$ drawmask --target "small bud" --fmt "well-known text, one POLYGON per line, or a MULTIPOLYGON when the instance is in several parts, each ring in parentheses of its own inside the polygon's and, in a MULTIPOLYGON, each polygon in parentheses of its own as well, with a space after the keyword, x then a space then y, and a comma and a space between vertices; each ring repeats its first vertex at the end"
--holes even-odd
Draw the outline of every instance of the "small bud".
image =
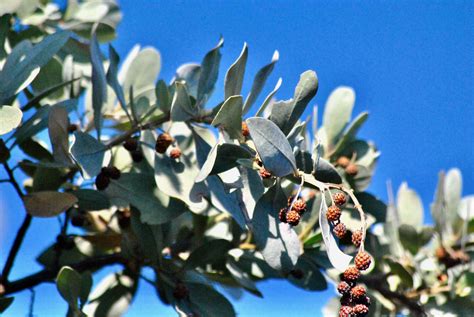
POLYGON ((250 132, 247 124, 245 123, 247 122, 242 122, 242 134, 244 137, 248 137, 250 134, 250 132))
POLYGON ((286 208, 282 208, 281 210, 280 208, 279 215, 279 220, 284 223, 288 222, 286 220, 286 216, 288 209, 286 208))
POLYGON ((79 126, 76 124, 69 124, 67 128, 68 133, 70 133, 71 134, 79 129, 79 126))
POLYGON ((98 174, 95 180, 95 184, 98 190, 105 190, 108 186, 110 182, 110 178, 102 173, 100 173, 98 174))
POLYGON ((341 168, 346 168, 350 163, 350 159, 348 157, 342 156, 338 158, 336 162, 337 165, 343 167, 341 168))
POLYGON ((350 164, 345 168, 345 172, 349 175, 352 176, 356 176, 358 172, 358 168, 356 164, 350 163, 352 164, 350 164))
POLYGON ((164 132, 158 136, 155 146, 156 153, 157 152, 162 154, 165 153, 168 148, 172 143, 174 140, 168 133, 164 132))
POLYGON ((128 151, 131 152, 136 151, 138 147, 138 141, 136 138, 132 137, 129 137, 123 144, 124 148, 128 151))
POLYGON ((181 154, 182 154, 180 149, 177 147, 173 148, 170 152, 170 156, 172 159, 176 159, 180 158, 181 154))
POLYGON ((120 170, 116 167, 115 166, 112 166, 108 167, 103 167, 101 170, 101 171, 104 175, 108 177, 116 180, 120 178, 121 174, 120 170))
POLYGON ((261 169, 260 167, 259 173, 262 178, 265 179, 271 178, 272 176, 271 172, 267 170, 263 167, 261 169))
POLYGON ((119 226, 121 229, 125 229, 129 227, 130 227, 131 221, 131 213, 129 209, 124 209, 126 210, 121 210, 117 211, 117 218, 119 226))
POLYGON ((76 227, 83 227, 86 223, 86 218, 83 214, 77 213, 78 214, 74 214, 71 218, 71 224, 76 227))

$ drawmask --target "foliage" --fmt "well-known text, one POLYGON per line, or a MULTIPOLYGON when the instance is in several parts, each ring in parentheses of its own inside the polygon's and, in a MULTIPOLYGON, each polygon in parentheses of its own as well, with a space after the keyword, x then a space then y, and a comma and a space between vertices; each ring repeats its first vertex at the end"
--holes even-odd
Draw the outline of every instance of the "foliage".
MULTIPOLYGON (((368 251, 373 257, 372 265, 359 281, 367 286, 372 303, 370 315, 405 313, 416 315, 449 312, 456 314, 474 310, 471 290, 474 279, 469 270, 472 247, 474 197, 462 197, 462 177, 457 169, 441 172, 431 212, 435 223, 431 227, 423 223, 423 205, 415 191, 404 183, 387 205, 367 191, 380 153, 373 143, 356 136, 369 114, 364 112, 352 119, 356 93, 349 87, 338 87, 330 95, 324 108, 322 125, 318 126, 316 107, 312 121, 301 118, 318 89, 318 76, 311 70, 302 73, 290 100, 274 100, 282 79, 266 97, 261 95, 278 59, 278 53, 255 75, 250 92, 241 92, 249 50, 247 44, 224 76, 224 101, 211 97, 219 77, 223 37, 203 58, 201 64, 181 65, 170 83, 157 79, 162 62, 156 49, 134 47, 119 67, 119 56, 110 44, 106 55, 99 44, 113 40, 121 15, 115 0, 71 1, 64 10, 47 0, 5 1, 0 4, 0 136, 0 159, 11 183, 24 202, 26 216, 10 251, 0 279, 0 312, 8 308, 17 292, 55 279, 59 294, 68 303, 68 316, 115 316, 124 313, 136 295, 138 282, 152 283, 160 300, 184 316, 236 316, 231 302, 215 288, 215 284, 261 296, 257 282, 268 279, 286 279, 296 286, 309 291, 325 290, 330 282, 336 283, 357 252, 368 251), (52 245, 37 256, 44 270, 13 282, 8 278, 26 231, 35 217, 57 217, 63 225, 52 245), (337 205, 342 208, 341 221, 349 232, 337 240, 332 231, 337 221, 328 220, 328 207, 337 205), (91 274, 114 263, 122 267, 93 286, 91 274), (350 233, 361 230, 361 246, 352 245, 350 233), (336 193, 343 193, 347 203, 333 202, 336 193), (20 187, 14 171, 28 176, 20 187), (144 276, 143 268, 151 268, 155 276, 144 276), (49 137, 40 137, 45 129, 49 137)), ((337 315, 337 299, 322 310, 329 316, 337 315)))

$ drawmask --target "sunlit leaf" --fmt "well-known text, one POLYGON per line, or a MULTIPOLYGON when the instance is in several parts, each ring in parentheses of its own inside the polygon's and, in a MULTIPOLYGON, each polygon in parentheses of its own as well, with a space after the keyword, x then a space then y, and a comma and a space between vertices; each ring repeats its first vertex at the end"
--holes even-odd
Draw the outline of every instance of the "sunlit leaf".
MULTIPOLYGON (((248 54, 248 49, 247 44, 245 42, 241 53, 235 62, 231 65, 226 74, 224 84, 224 96, 225 100, 233 96, 241 95, 241 92, 245 71, 248 54)), ((242 108, 243 104, 242 103, 240 113, 242 113, 242 108)))
POLYGON ((11 106, 0 106, 0 135, 6 134, 16 128, 21 122, 21 120, 23 116, 23 114, 21 110, 15 107, 11 106))

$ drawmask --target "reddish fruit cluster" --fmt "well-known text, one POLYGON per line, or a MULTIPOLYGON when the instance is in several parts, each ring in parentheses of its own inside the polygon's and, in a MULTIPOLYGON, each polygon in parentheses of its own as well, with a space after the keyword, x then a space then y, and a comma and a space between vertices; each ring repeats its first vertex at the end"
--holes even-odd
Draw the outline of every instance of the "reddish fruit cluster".
POLYGON ((250 134, 250 132, 248 126, 245 122, 242 122, 242 126, 241 131, 242 129, 242 134, 244 137, 248 137, 250 134))
POLYGON ((342 295, 341 300, 340 298, 341 306, 339 312, 339 317, 362 317, 367 315, 369 311, 370 299, 367 295, 365 287, 355 284, 360 276, 360 270, 356 267, 349 267, 343 274, 342 279, 337 288, 338 292, 342 295))
POLYGON ((272 177, 272 176, 271 172, 267 170, 263 167, 261 167, 259 171, 260 176, 264 179, 267 179, 272 177))
POLYGON ((120 178, 121 174, 120 170, 114 166, 109 166, 111 167, 103 167, 100 172, 97 176, 95 180, 95 184, 98 190, 105 190, 108 186, 110 182, 110 179, 114 179, 116 180, 120 178))
POLYGON ((174 141, 174 140, 169 133, 164 132, 158 136, 155 146, 156 153, 157 152, 162 154, 165 153, 168 148, 174 141))
POLYGON ((287 207, 281 209, 279 213, 279 220, 282 222, 287 223, 293 226, 298 225, 301 219, 301 217, 307 209, 306 203, 303 199, 299 198, 293 203, 294 197, 290 196, 288 199, 287 207))

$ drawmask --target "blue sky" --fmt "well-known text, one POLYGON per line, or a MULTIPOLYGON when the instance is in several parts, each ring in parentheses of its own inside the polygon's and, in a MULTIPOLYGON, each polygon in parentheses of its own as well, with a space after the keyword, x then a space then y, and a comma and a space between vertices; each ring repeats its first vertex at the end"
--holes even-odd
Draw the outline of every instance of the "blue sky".
MULTIPOLYGON (((119 36, 114 45, 122 57, 137 43, 158 48, 162 55, 163 65, 160 77, 168 81, 180 64, 193 61, 198 63, 207 51, 215 45, 221 33, 225 39, 218 92, 222 91, 225 70, 237 57, 244 42, 249 44, 249 59, 243 92, 249 90, 254 73, 270 60, 275 48, 280 51, 280 60, 268 82, 267 93, 280 76, 284 80, 277 97, 283 99, 291 97, 300 73, 313 68, 319 76, 319 91, 313 103, 323 106, 331 90, 340 85, 352 86, 357 93, 355 114, 368 109, 370 116, 360 135, 374 141, 382 153, 370 191, 386 200, 385 183, 390 178, 396 188, 404 180, 421 195, 427 212, 435 189, 438 170, 459 167, 464 175, 464 195, 474 193, 473 164, 474 109, 473 105, 474 55, 474 3, 469 1, 204 1, 167 1, 123 0, 122 4, 124 19, 118 30, 119 36)), ((298 310, 298 316, 317 316, 325 302, 332 296, 332 291, 315 293, 303 292, 287 283, 272 281, 258 284, 265 297, 264 301, 246 293, 235 305, 240 316, 285 316, 298 310)), ((33 259, 49 242, 45 233, 58 227, 57 221, 35 219, 12 275, 16 279, 38 268, 33 259)), ((8 247, 23 217, 23 210, 12 189, 7 184, 0 184, 0 222, 8 223, 0 234, 0 256, 3 264, 8 247)), ((143 283, 139 295, 128 316, 158 315, 163 316, 176 316, 172 310, 161 305, 152 289, 143 283)), ((53 285, 37 287, 36 316, 62 316, 64 306, 53 285)), ((25 316, 29 293, 25 292, 18 296, 11 312, 4 316, 25 316)), ((5 175, 2 169, 0 179, 5 175)))

